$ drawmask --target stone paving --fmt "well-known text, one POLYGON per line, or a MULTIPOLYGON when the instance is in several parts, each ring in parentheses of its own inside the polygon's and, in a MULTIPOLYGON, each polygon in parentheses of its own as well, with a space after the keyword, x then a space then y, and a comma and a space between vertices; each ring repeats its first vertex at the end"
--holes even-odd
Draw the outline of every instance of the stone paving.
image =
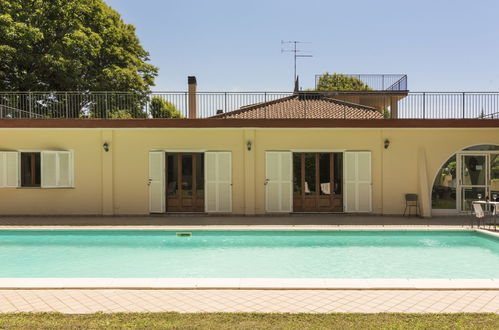
POLYGON ((424 313, 489 312, 499 313, 499 291, 475 290, 316 290, 123 290, 97 290, 0 290, 0 312, 60 312, 64 313, 127 312, 165 312, 170 311, 186 313, 197 312, 253 312, 324 313, 336 312, 347 313, 370 313, 391 312, 424 313))
POLYGON ((167 214, 163 215, 123 216, 0 216, 0 226, 7 228, 11 226, 241 226, 250 225, 257 226, 278 225, 289 226, 312 225, 347 226, 437 226, 452 226, 469 227, 472 218, 468 216, 442 216, 429 218, 394 216, 368 215, 338 214, 308 214, 245 216, 221 216, 201 214, 188 214, 184 215, 174 214, 167 214))

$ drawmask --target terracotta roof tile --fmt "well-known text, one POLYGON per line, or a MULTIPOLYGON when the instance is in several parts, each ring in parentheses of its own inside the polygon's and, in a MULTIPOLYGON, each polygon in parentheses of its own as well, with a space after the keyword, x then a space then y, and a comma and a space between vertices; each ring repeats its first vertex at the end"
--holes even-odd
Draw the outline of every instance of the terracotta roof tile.
POLYGON ((215 118, 261 119, 310 119, 314 118, 321 119, 383 119, 382 113, 375 108, 353 103, 341 101, 327 96, 317 95, 300 94, 278 99, 272 101, 245 106, 237 110, 213 116, 215 118))

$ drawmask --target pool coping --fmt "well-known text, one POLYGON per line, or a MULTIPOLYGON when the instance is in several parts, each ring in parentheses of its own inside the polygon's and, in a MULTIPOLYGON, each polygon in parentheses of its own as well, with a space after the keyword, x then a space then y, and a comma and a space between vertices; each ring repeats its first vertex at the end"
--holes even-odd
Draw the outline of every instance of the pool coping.
POLYGON ((23 229, 36 230, 50 230, 54 229, 79 230, 178 230, 180 231, 193 230, 288 230, 357 230, 361 231, 366 230, 425 230, 429 231, 436 230, 459 230, 468 231, 472 230, 493 233, 493 232, 468 226, 452 225, 102 225, 96 226, 66 225, 41 225, 37 226, 29 225, 1 225, 0 230, 19 230, 23 229))
POLYGON ((499 279, 328 279, 306 278, 1 278, 0 283, 0 289, 141 289, 177 289, 181 290, 190 289, 253 289, 260 290, 264 289, 273 290, 277 289, 308 290, 432 290, 499 290, 499 279))
MULTIPOLYGON (((259 290, 264 289, 295 290, 299 289, 308 290, 433 290, 499 290, 499 279, 435 279, 431 278, 423 279, 386 278, 374 279, 297 278, 0 278, 0 289, 146 289, 252 289, 259 290)), ((246 226, 90 226, 1 226, 0 230, 41 229, 124 230, 160 229, 169 230, 247 230, 255 229, 262 230, 388 230, 453 230, 476 231, 499 238, 499 233, 481 229, 457 226, 440 226, 436 227, 424 226, 311 226, 304 225, 288 226, 271 226, 249 225, 246 226)))

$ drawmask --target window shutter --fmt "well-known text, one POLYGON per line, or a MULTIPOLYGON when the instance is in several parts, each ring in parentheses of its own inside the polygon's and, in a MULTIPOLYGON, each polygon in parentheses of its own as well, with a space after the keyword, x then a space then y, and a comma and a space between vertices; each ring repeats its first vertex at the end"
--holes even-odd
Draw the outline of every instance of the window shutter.
POLYGON ((149 208, 151 213, 165 213, 165 151, 150 151, 149 154, 149 208))
POLYGON ((344 167, 345 175, 344 204, 346 212, 370 212, 372 209, 372 189, 371 166, 371 153, 365 151, 353 152, 345 152, 345 160, 344 167))
POLYGON ((293 207, 292 198, 293 181, 292 168, 292 153, 287 151, 279 152, 270 151, 272 152, 266 152, 266 179, 265 183, 266 187, 266 212, 292 212, 293 207))
POLYGON ((206 212, 232 212, 232 187, 231 152, 205 152, 205 208, 206 212))
POLYGON ((216 153, 211 152, 207 152, 205 155, 205 208, 207 212, 213 212, 217 211, 217 157, 216 153))
POLYGON ((71 152, 67 151, 65 152, 57 152, 58 160, 58 176, 57 187, 73 187, 72 177, 73 178, 72 156, 71 152))
POLYGON ((19 157, 18 152, 0 152, 0 187, 18 187, 19 183, 19 157))
POLYGON ((41 187, 46 188, 73 187, 73 159, 71 151, 43 151, 41 154, 41 187))

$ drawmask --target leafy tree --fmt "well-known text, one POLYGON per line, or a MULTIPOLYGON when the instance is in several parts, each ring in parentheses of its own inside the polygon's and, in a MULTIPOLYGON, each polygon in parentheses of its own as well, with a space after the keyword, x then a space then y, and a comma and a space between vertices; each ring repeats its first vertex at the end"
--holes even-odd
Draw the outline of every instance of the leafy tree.
POLYGON ((129 119, 133 118, 131 114, 129 112, 122 110, 117 110, 111 113, 110 114, 110 118, 115 119, 129 119))
POLYGON ((175 106, 175 105, 157 96, 152 97, 150 107, 151 116, 154 118, 181 118, 183 117, 179 110, 175 106))
POLYGON ((101 0, 0 0, 0 90, 21 91, 95 91, 104 90, 133 92, 139 94, 145 94, 153 83, 159 69, 148 63, 149 55, 140 44, 133 25, 124 23, 119 14, 101 0))
POLYGON ((327 72, 320 76, 315 90, 321 91, 344 90, 373 90, 369 86, 359 79, 357 78, 335 73, 331 74, 327 72))

